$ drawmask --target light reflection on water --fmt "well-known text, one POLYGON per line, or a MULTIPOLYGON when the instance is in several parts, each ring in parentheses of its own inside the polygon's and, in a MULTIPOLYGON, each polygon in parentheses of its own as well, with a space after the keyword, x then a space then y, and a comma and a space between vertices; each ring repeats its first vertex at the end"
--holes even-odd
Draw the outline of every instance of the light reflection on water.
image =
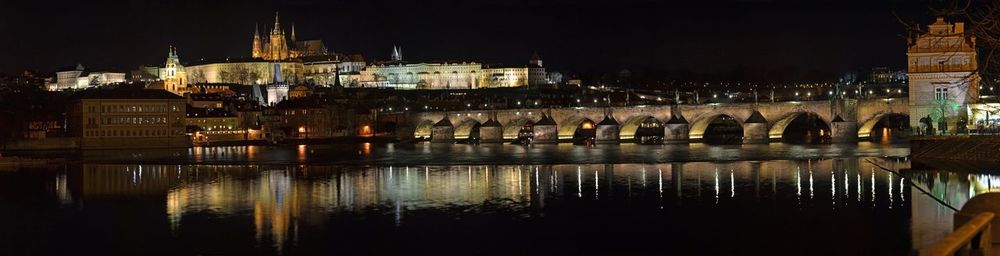
MULTIPOLYGON (((85 164, 75 169, 54 172, 49 184, 56 203, 71 211, 108 211, 86 203, 128 200, 138 197, 145 201, 160 202, 167 225, 163 228, 152 224, 141 228, 152 229, 165 228, 183 241, 185 234, 201 229, 199 222, 188 222, 206 216, 250 224, 257 245, 272 248, 278 253, 294 248, 307 251, 319 250, 314 246, 299 243, 304 237, 329 228, 346 216, 388 216, 395 228, 424 227, 427 211, 450 216, 456 220, 494 212, 510 213, 516 220, 544 219, 565 209, 616 207, 638 214, 658 210, 737 211, 760 207, 781 209, 790 222, 802 221, 803 215, 827 215, 820 218, 836 218, 842 214, 857 226, 840 227, 844 229, 878 229, 895 230, 911 237, 895 242, 881 240, 882 251, 906 253, 904 248, 918 248, 940 237, 951 228, 951 211, 909 186, 908 179, 959 209, 973 195, 1000 190, 1000 176, 947 172, 908 172, 902 177, 879 169, 868 160, 893 170, 909 168, 909 161, 897 158, 842 158, 828 159, 641 164, 489 165, 432 166, 374 166, 370 167, 234 165, 123 165, 85 164), (898 223, 882 223, 872 220, 872 215, 887 215, 898 223)), ((820 241, 795 241, 821 247, 854 240, 850 237, 827 237, 820 241)), ((696 216, 681 222, 711 222, 696 216)), ((755 215, 740 216, 754 222, 755 215)), ((815 230, 815 235, 822 236, 823 230, 815 230)))

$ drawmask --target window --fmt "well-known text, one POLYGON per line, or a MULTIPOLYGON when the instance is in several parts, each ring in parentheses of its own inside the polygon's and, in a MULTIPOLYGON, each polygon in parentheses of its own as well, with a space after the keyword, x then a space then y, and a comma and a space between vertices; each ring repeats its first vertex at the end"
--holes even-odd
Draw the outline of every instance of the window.
POLYGON ((934 100, 938 101, 943 101, 948 99, 948 88, 946 87, 938 87, 940 88, 935 88, 934 100))

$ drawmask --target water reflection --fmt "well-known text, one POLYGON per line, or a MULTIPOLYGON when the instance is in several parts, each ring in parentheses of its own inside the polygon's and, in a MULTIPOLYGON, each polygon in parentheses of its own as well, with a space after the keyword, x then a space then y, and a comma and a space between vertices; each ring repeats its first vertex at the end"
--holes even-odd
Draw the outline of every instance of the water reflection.
MULTIPOLYGON (((905 159, 885 158, 841 158, 830 159, 640 164, 403 166, 346 167, 342 166, 195 165, 121 165, 83 164, 80 168, 56 173, 44 182, 58 205, 78 205, 80 211, 95 210, 88 201, 142 200, 161 205, 165 226, 135 223, 145 229, 163 228, 183 240, 189 232, 200 230, 204 216, 251 225, 255 245, 272 248, 279 253, 298 247, 315 232, 329 228, 352 216, 386 217, 384 224, 396 229, 426 226, 428 212, 445 215, 454 220, 495 212, 510 213, 515 219, 532 220, 567 211, 589 211, 593 209, 616 209, 640 216, 651 211, 669 215, 687 211, 706 213, 705 217, 691 216, 676 223, 710 223, 718 220, 715 211, 735 213, 751 222, 770 219, 754 211, 770 208, 791 224, 813 225, 813 217, 845 221, 854 224, 836 228, 864 230, 877 229, 909 235, 911 239, 881 242, 885 252, 900 252, 919 247, 941 236, 951 228, 951 211, 910 186, 908 179, 955 207, 960 207, 973 195, 1000 190, 1000 176, 949 172, 906 172, 902 176, 883 171, 869 161, 896 171, 910 165, 905 159), (886 216, 887 222, 873 221, 874 216, 886 216)), ((804 238, 796 243, 834 246, 834 241, 854 241, 852 237, 834 237, 816 241, 804 238)), ((483 226, 484 230, 502 228, 495 226, 483 226)), ((369 227, 389 232, 384 226, 369 227)))

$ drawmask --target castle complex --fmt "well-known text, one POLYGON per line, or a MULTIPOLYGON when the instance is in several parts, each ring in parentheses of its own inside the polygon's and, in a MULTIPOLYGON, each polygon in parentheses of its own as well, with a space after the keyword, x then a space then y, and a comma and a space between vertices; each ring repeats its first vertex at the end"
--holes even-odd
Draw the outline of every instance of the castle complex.
MULTIPOLYGON (((297 40, 294 25, 289 27, 290 33, 286 34, 276 14, 273 25, 266 36, 262 36, 259 28, 255 28, 251 45, 250 57, 198 62, 182 65, 176 48, 170 46, 166 62, 160 67, 147 67, 140 70, 163 82, 163 89, 179 95, 197 91, 192 85, 201 84, 229 84, 262 86, 261 91, 267 91, 266 103, 273 104, 284 99, 290 84, 307 83, 322 86, 368 87, 406 89, 467 89, 534 86, 554 83, 548 80, 540 58, 536 53, 525 65, 499 65, 474 62, 409 62, 403 59, 401 48, 394 47, 388 61, 369 63, 359 54, 350 55, 335 53, 329 50, 321 40, 297 40)), ((149 77, 140 73, 140 77, 149 77)))

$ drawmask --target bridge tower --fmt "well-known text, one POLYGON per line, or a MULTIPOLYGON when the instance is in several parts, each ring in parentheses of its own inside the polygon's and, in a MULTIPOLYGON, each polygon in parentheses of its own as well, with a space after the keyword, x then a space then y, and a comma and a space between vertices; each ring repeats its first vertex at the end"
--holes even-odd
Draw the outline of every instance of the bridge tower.
POLYGON ((945 123, 949 132, 955 132, 960 120, 968 120, 968 105, 977 103, 979 96, 979 78, 977 70, 975 38, 972 34, 964 31, 964 23, 960 22, 950 23, 939 17, 934 23, 929 25, 927 32, 911 39, 907 53, 908 61, 910 125, 914 130, 918 130, 919 120, 928 116, 933 120, 932 124, 936 133, 940 133, 940 124, 945 123))

